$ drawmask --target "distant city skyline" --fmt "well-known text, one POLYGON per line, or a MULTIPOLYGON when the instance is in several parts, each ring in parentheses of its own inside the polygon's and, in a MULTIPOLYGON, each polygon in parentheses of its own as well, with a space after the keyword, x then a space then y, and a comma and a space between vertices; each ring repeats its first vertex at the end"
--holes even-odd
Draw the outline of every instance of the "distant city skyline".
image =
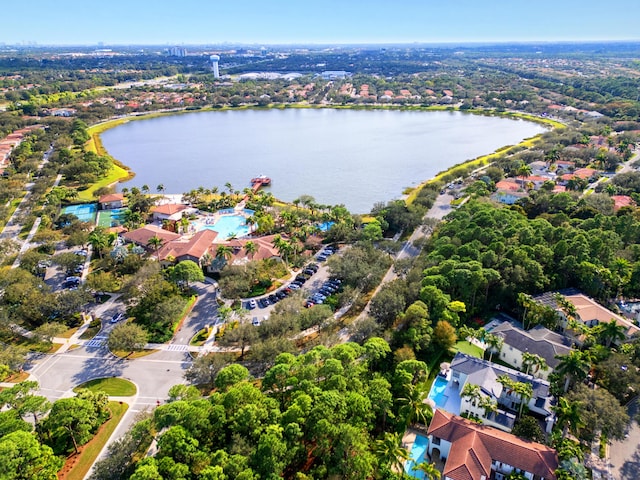
POLYGON ((107 45, 186 45, 231 43, 260 44, 475 43, 639 40, 640 1, 636 0, 621 0, 607 5, 591 0, 540 0, 533 2, 522 0, 459 0, 451 4, 429 0, 402 0, 395 2, 385 0, 353 1, 325 0, 313 3, 289 0, 245 0, 241 3, 216 1, 184 0, 177 2, 138 0, 114 0, 92 5, 83 0, 33 0, 29 2, 12 2, 2 7, 3 17, 0 42, 7 44, 92 45, 100 43, 107 45))

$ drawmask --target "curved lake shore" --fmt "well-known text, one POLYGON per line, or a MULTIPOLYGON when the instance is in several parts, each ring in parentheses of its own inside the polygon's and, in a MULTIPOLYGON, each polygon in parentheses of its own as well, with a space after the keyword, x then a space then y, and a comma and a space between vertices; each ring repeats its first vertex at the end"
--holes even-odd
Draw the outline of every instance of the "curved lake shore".
POLYGON ((353 212, 368 212, 375 202, 398 198, 406 187, 415 186, 452 166, 546 131, 543 125, 523 120, 446 111, 426 111, 339 109, 295 109, 257 109, 197 112, 190 115, 162 116, 123 124, 102 133, 102 140, 109 153, 134 171, 137 176, 123 185, 129 187, 147 185, 154 191, 156 185, 163 184, 167 192, 182 193, 199 187, 223 189, 228 181, 238 190, 248 187, 249 178, 262 173, 273 178, 272 194, 288 202, 303 194, 313 195, 318 202, 330 204, 343 203, 353 212))

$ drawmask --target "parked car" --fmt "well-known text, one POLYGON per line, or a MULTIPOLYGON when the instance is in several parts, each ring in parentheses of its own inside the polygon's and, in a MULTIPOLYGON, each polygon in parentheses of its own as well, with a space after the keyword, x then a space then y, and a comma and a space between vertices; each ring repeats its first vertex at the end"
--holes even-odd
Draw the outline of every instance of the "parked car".
POLYGON ((258 326, 260 325, 260 321, 259 321, 258 317, 253 317, 252 321, 252 325, 254 326, 258 326))
POLYGON ((249 309, 255 309, 257 306, 256 300, 255 299, 251 299, 248 303, 249 309))
POLYGON ((110 321, 112 323, 116 323, 125 318, 123 313, 115 313, 112 317, 110 321))

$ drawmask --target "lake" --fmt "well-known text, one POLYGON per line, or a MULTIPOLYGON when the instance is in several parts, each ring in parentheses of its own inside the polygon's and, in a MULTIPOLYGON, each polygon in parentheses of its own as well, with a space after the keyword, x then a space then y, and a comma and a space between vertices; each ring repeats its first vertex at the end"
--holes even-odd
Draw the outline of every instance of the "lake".
POLYGON ((251 178, 263 174, 272 178, 270 190, 276 198, 290 201, 304 194, 312 195, 321 204, 345 204, 352 213, 367 213, 376 202, 400 198, 405 187, 417 185, 453 165, 492 152, 505 145, 512 145, 545 131, 542 125, 526 121, 453 112, 413 112, 389 110, 307 109, 274 109, 199 112, 134 121, 119 126, 102 133, 103 144, 112 156, 131 168, 137 176, 120 186, 130 187, 147 184, 153 192, 158 184, 164 184, 166 193, 183 193, 199 187, 224 189, 228 181, 237 191, 248 187, 251 178))

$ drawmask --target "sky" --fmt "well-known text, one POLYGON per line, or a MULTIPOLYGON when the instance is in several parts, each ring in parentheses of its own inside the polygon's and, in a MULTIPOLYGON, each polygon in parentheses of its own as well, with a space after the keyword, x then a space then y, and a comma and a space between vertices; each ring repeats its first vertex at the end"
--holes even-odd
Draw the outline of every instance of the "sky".
POLYGON ((13 44, 32 42, 57 45, 130 44, 176 45, 229 43, 266 44, 440 43, 614 40, 640 40, 640 0, 619 0, 612 2, 585 0, 299 0, 112 0, 97 2, 82 0, 9 0, 1 8, 0 43, 13 44))

